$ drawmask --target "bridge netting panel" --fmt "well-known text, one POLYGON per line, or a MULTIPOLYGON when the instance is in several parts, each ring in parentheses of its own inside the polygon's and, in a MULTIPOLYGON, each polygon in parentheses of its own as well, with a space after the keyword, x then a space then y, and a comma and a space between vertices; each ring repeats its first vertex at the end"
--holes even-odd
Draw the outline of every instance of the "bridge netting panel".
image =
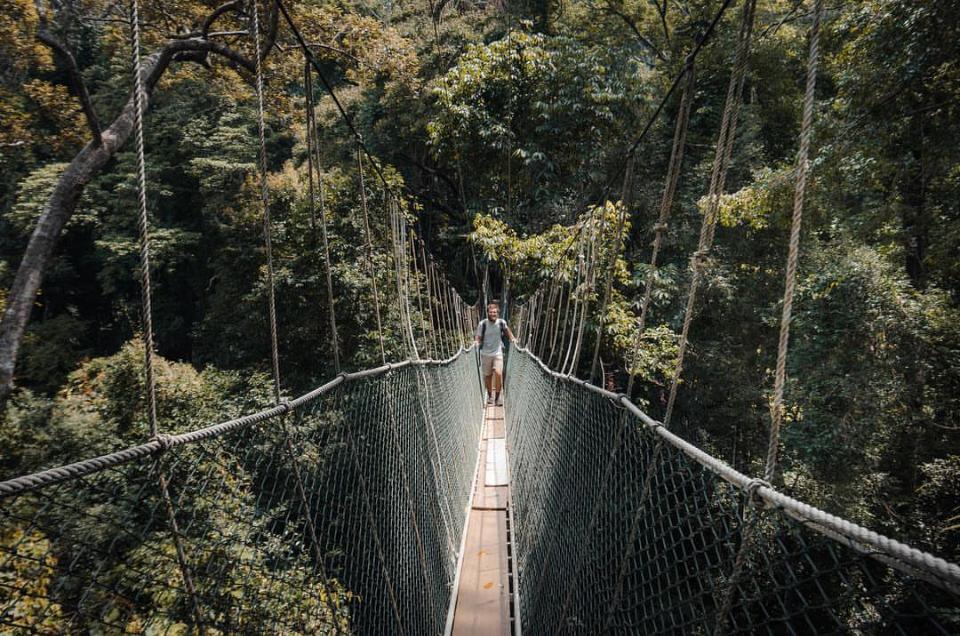
POLYGON ((474 355, 463 353, 447 363, 411 364, 350 377, 293 405, 289 413, 216 431, 176 436, 130 452, 94 467, 66 470, 23 489, 24 479, 0 483, 0 633, 435 633, 443 629, 475 462, 482 413, 474 355), (163 495, 161 477, 169 493, 169 504, 163 495), (180 538, 175 542, 171 512, 180 538))
POLYGON ((700 462, 684 449, 683 442, 646 423, 618 396, 553 373, 524 350, 510 352, 506 377, 508 446, 511 454, 514 555, 518 566, 520 614, 525 634, 594 633, 946 634, 960 631, 958 580, 942 567, 957 568, 942 561, 928 569, 917 565, 918 559, 902 559, 902 545, 887 552, 861 542, 862 527, 847 534, 798 514, 806 507, 755 483, 700 452, 700 462), (733 574, 743 537, 749 536, 739 576, 733 574), (747 490, 755 492, 754 505, 748 505, 747 490))

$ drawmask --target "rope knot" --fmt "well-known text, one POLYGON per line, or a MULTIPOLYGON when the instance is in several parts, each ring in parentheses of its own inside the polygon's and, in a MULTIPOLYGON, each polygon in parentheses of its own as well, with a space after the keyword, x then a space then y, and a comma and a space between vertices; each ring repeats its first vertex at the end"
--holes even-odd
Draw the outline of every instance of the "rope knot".
POLYGON ((291 409, 290 400, 286 398, 282 398, 278 401, 277 406, 283 409, 284 412, 289 412, 291 409))
POLYGON ((772 485, 766 480, 758 478, 752 478, 747 484, 744 491, 750 504, 753 504, 757 498, 757 492, 761 487, 772 488, 772 485))
POLYGON ((160 447, 158 452, 163 453, 167 452, 171 448, 173 444, 173 439, 171 435, 164 433, 159 433, 152 438, 151 437, 151 441, 158 443, 160 447))

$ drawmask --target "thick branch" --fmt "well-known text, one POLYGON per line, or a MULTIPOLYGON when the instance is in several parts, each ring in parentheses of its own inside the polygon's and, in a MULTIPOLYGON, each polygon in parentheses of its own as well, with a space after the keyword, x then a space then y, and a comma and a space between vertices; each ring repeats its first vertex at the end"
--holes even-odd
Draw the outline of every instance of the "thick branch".
POLYGON ((242 9, 243 5, 242 0, 232 0, 219 6, 204 20, 201 31, 201 37, 208 38, 210 30, 213 25, 221 16, 230 11, 238 11, 242 9))
POLYGON ((94 144, 99 146, 102 142, 102 132, 99 120, 92 103, 87 87, 81 75, 75 59, 71 52, 51 32, 41 28, 37 34, 38 40, 50 48, 65 67, 72 86, 77 95, 92 135, 94 144))
MULTIPOLYGON (((75 156, 59 178, 34 229, 18 268, 0 324, 0 400, 5 400, 13 388, 13 378, 20 345, 46 270, 64 226, 69 221, 86 186, 103 169, 130 137, 134 126, 135 105, 132 93, 118 116, 100 135, 101 143, 90 142, 75 156)), ((170 40, 158 51, 144 58, 142 65, 143 93, 142 98, 144 111, 148 108, 153 89, 172 62, 182 55, 214 53, 254 73, 254 64, 238 52, 221 44, 202 39, 170 40)))

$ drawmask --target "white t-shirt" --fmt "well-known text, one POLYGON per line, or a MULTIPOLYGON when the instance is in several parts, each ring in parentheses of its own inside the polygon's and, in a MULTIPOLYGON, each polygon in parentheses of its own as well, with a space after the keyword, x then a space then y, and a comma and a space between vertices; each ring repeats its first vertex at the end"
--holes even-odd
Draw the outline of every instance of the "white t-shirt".
POLYGON ((503 345, 501 329, 505 330, 507 327, 506 322, 502 319, 497 319, 494 323, 488 319, 484 319, 478 325, 476 332, 476 337, 482 337, 480 348, 481 355, 496 355, 502 353, 503 349, 503 345), (484 324, 486 324, 486 328, 484 332, 484 324))

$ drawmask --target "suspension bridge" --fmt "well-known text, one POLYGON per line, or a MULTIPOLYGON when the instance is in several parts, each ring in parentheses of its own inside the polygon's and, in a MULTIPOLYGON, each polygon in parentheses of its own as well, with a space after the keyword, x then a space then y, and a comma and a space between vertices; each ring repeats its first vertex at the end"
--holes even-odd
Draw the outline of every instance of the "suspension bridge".
MULTIPOLYGON (((387 198, 396 300, 410 359, 387 363, 379 291, 372 276, 382 366, 360 371, 342 372, 326 250, 334 379, 292 400, 282 391, 271 251, 259 10, 254 2, 249 15, 256 55, 260 165, 275 405, 196 430, 161 431, 156 410, 149 256, 138 17, 133 3, 134 98, 139 180, 146 400, 151 437, 139 445, 0 481, 0 633, 367 633, 371 634, 670 633, 842 633, 951 634, 959 630, 960 566, 793 499, 775 487, 790 312, 809 148, 822 2, 817 0, 811 42, 768 458, 763 478, 744 475, 669 430, 695 307, 732 151, 756 1, 745 1, 700 238, 691 260, 691 281, 669 400, 659 421, 632 403, 633 374, 623 394, 575 377, 587 360, 590 379, 596 377, 603 322, 591 337, 586 327, 601 258, 595 237, 606 228, 594 218, 579 225, 575 280, 550 279, 516 311, 518 340, 506 355, 505 407, 485 406, 472 333, 479 308, 462 300, 406 224, 396 199, 387 198)), ((651 262, 653 272, 676 190, 693 90, 695 57, 730 4, 728 0, 693 50, 641 138, 678 87, 681 100, 651 262)), ((323 200, 311 83, 316 74, 355 131, 281 1, 273 5, 304 52, 310 201, 323 200)), ((387 185, 379 166, 357 135, 357 157, 368 255, 372 246, 363 177, 364 163, 387 185)), ((637 334, 642 334, 651 300, 648 280, 637 334)), ((625 200, 613 230, 619 244, 629 204, 625 200)), ((629 182, 638 139, 625 161, 625 181, 629 182)), ((604 309, 611 295, 610 276, 598 303, 604 309)), ((317 216, 326 247, 325 214, 317 216)))

